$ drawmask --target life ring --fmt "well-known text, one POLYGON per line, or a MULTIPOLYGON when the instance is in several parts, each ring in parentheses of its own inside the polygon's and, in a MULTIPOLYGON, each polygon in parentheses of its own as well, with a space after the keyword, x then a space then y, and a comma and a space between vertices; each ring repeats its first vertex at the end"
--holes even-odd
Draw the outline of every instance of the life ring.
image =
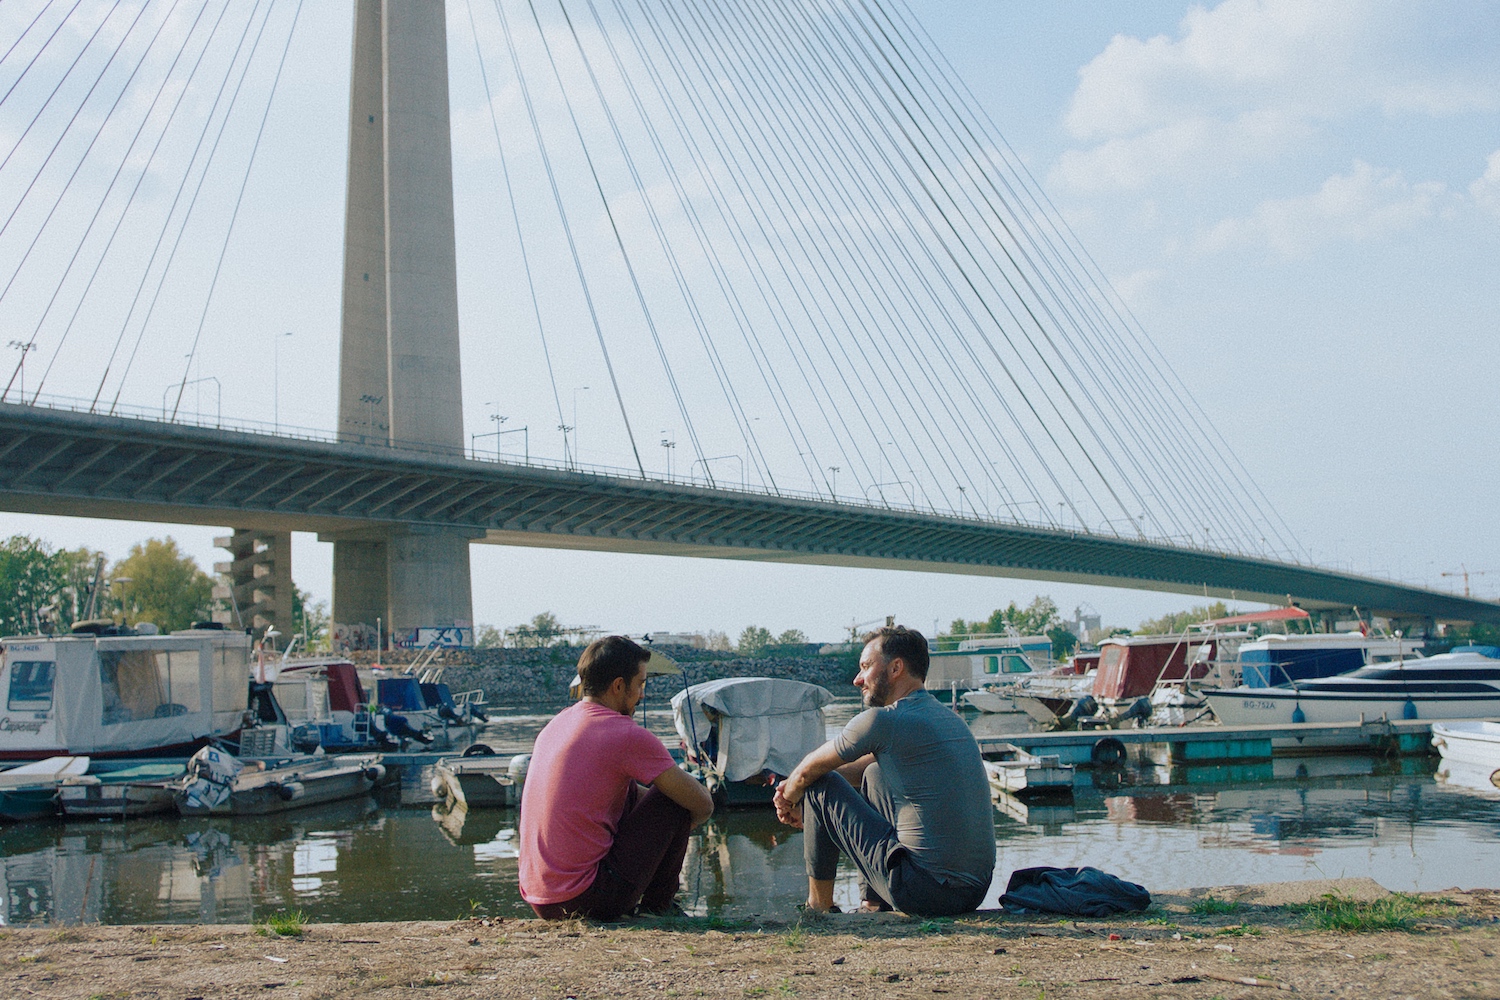
POLYGON ((461 756, 466 758, 470 757, 489 756, 494 756, 495 752, 489 745, 482 743, 474 743, 469 746, 462 752, 461 756))
POLYGON ((1091 751, 1091 760, 1097 767, 1114 767, 1123 762, 1126 756, 1126 749, 1124 743, 1116 738, 1106 737, 1096 742, 1091 751))

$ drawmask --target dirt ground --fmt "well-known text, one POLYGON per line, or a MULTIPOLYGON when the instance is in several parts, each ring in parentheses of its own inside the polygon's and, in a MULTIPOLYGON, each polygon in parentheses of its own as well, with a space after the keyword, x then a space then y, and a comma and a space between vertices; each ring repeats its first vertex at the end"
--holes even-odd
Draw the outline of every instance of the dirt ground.
POLYGON ((1369 998, 1500 998, 1500 889, 1394 897, 1367 880, 1226 888, 1159 895, 1149 912, 1129 918, 1072 921, 989 912, 958 920, 924 920, 891 914, 811 916, 795 924, 728 926, 694 918, 601 925, 484 918, 452 923, 308 924, 299 935, 282 936, 265 926, 157 926, 8 929, 0 933, 0 996, 55 998, 265 998, 530 997, 560 1000, 606 997, 880 998, 942 994, 980 998, 1164 997, 1197 1000, 1303 995, 1369 998), (1354 920, 1395 914, 1403 930, 1341 932, 1316 929, 1305 905, 1327 892, 1355 901, 1354 920))

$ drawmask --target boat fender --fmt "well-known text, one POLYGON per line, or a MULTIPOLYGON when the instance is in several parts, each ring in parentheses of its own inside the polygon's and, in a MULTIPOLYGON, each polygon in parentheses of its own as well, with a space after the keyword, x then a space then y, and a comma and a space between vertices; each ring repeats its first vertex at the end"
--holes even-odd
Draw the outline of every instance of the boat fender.
POLYGON ((1402 715, 1403 719, 1408 720, 1414 720, 1418 718, 1418 712, 1417 707, 1412 699, 1408 698, 1403 706, 1402 715))
POLYGON ((512 756, 508 768, 508 774, 515 786, 523 786, 532 755, 528 753, 512 756))
POLYGON ((377 783, 385 776, 386 770, 383 764, 376 763, 366 767, 363 772, 365 778, 369 780, 372 784, 377 783))
POLYGON ((1122 763, 1126 755, 1126 749, 1124 743, 1117 738, 1107 737, 1096 742, 1091 751, 1091 759, 1094 764, 1101 767, 1113 767, 1122 763))
POLYGON ((302 782, 296 781, 288 781, 277 786, 278 793, 282 800, 287 801, 293 801, 302 797, 305 793, 305 788, 302 782))
POLYGON ((429 787, 433 795, 441 800, 446 797, 445 786, 441 778, 435 775, 430 781, 429 787))
POLYGON ((489 756, 495 756, 495 751, 489 745, 482 743, 473 743, 464 750, 461 756, 466 757, 489 756))
POLYGON ((1301 708, 1299 703, 1294 708, 1291 719, 1293 724, 1302 724, 1306 722, 1306 717, 1305 713, 1301 708))

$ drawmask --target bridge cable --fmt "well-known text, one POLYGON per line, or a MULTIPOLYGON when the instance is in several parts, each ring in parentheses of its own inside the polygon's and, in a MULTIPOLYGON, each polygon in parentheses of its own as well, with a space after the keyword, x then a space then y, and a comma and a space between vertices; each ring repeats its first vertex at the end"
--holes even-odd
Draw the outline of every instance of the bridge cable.
MULTIPOLYGON (((252 63, 269 15, 269 6, 248 56, 245 61, 231 96, 182 217, 131 350, 127 358, 108 412, 114 412, 176 256, 227 126, 235 102, 252 63)), ((99 395, 104 391, 104 383, 125 336, 141 295, 144 291, 183 192, 186 188, 226 90, 263 0, 256 0, 229 60, 225 72, 167 214, 136 293, 99 388, 99 395)))
MULTIPOLYGON (((45 383, 77 321, 80 312, 110 252, 141 186, 148 175, 171 125, 189 90, 207 49, 206 43, 177 96, 152 149, 140 171, 100 255, 94 265, 39 383, 38 394, 45 383)), ((109 196, 130 160, 136 145, 151 120, 172 77, 209 5, 204 4, 199 11, 144 114, 130 143, 120 160, 111 181, 74 253, 76 259, 108 201, 109 196)), ((210 41, 228 8, 224 5, 209 32, 210 41)), ((59 292, 69 275, 66 271, 57 286, 59 292)), ((42 325, 40 320, 32 337, 37 337, 42 325)))
MULTIPOLYGON (((853 459, 858 458, 870 483, 877 480, 874 469, 860 451, 842 414, 836 408, 830 416, 824 400, 832 400, 821 372, 805 352, 806 364, 798 354, 801 338, 791 326, 791 318, 778 296, 771 296, 778 317, 777 329, 788 352, 809 390, 809 396, 839 448, 846 464, 854 467, 853 459), (812 386, 815 379, 822 395, 812 386), (852 455, 847 451, 851 445, 855 449, 852 455)), ((741 186, 740 193, 747 189, 734 157, 724 155, 728 141, 718 124, 718 119, 729 115, 713 86, 704 87, 721 107, 718 116, 698 101, 683 64, 676 56, 676 51, 665 38, 662 27, 648 6, 641 6, 641 13, 667 58, 698 118, 707 132, 716 155, 741 186)), ((771 253, 772 262, 785 278, 801 312, 812 321, 812 313, 790 267, 790 255, 775 237, 775 226, 769 226, 754 200, 741 198, 760 236, 771 253)), ((811 450, 804 454, 799 447, 799 458, 812 481, 822 478, 832 495, 832 488, 811 450), (814 458, 814 464, 808 465, 808 457, 814 458)), ((693 45, 684 45, 699 74, 707 80, 713 77, 704 69, 700 55, 693 45)), ((751 252, 760 274, 769 280, 758 254, 751 252)), ((743 240, 745 230, 737 222, 735 231, 743 240)))
MULTIPOLYGON (((193 338, 184 372, 172 410, 171 419, 176 418, 195 356, 239 212, 279 84, 303 6, 304 0, 298 0, 277 67, 268 92, 265 105, 251 148, 218 255, 210 284, 193 338)), ((260 28, 263 33, 275 4, 269 8, 260 28)), ((235 104, 231 101, 230 112, 235 104)))
MULTIPOLYGON (((832 143, 833 153, 825 152, 826 138, 833 134, 833 123, 817 122, 817 133, 811 132, 804 113, 806 108, 822 106, 827 102, 807 98, 793 70, 780 55, 785 46, 776 44, 761 28, 764 39, 772 44, 751 46, 752 51, 765 53, 780 65, 755 68, 756 81, 768 103, 774 101, 779 113, 765 116, 796 132, 779 139, 783 154, 798 150, 797 158, 806 167, 810 161, 800 151, 810 151, 826 184, 811 187, 822 218, 832 219, 847 218, 848 224, 829 226, 838 236, 842 249, 831 257, 839 261, 848 285, 853 285, 852 275, 842 261, 852 260, 866 290, 855 297, 857 302, 868 300, 879 304, 886 322, 872 315, 862 327, 883 364, 890 384, 897 386, 910 409, 925 411, 927 419, 919 423, 933 454, 937 455, 951 478, 960 479, 949 459, 961 460, 947 441, 932 434, 940 423, 928 402, 928 394, 918 391, 914 401, 907 388, 907 372, 896 369, 898 355, 887 331, 892 329, 910 353, 914 367, 926 377, 933 396, 938 399, 962 437, 968 437, 967 429, 950 408, 951 395, 935 376, 920 351, 914 351, 898 306, 892 301, 889 287, 876 276, 868 248, 874 241, 867 227, 857 224, 867 216, 879 216, 879 207, 867 193, 866 204, 875 211, 863 213, 850 201, 850 189, 860 177, 842 153, 848 148, 832 143), (793 97, 801 95, 802 99, 789 105, 774 91, 764 87, 767 77, 781 77, 794 83, 793 97), (848 175, 838 172, 829 157, 842 159, 848 175), (828 191, 842 205, 830 207, 828 191), (820 133, 825 141, 817 141, 820 133)), ((934 470, 924 462, 945 504, 952 503, 934 470)), ((893 286, 909 298, 908 284, 887 268, 893 286)), ((725 37, 742 38, 742 34, 731 27, 723 33, 725 37)), ((920 455, 926 455, 919 442, 912 440, 920 455)))
POLYGON ((464 0, 475 44, 475 49, 486 96, 486 104, 491 120, 512 219, 515 226, 517 242, 547 371, 549 383, 558 415, 558 426, 566 423, 539 303, 529 256, 521 230, 521 224, 508 164, 494 108, 494 100, 474 18, 471 0, 464 0))
MULTIPOLYGON (((959 386, 974 406, 979 419, 994 429, 1000 449, 1014 462, 1014 457, 972 388, 967 373, 962 372, 927 314, 929 310, 918 302, 908 281, 902 280, 897 266, 885 249, 895 246, 928 297, 932 309, 949 318, 946 305, 940 300, 931 282, 911 256, 906 240, 892 225, 886 207, 899 204, 881 171, 869 160, 871 148, 883 160, 887 173, 892 169, 888 155, 872 137, 863 118, 856 113, 842 88, 835 86, 833 92, 851 114, 829 114, 827 120, 813 123, 817 133, 830 137, 841 131, 848 141, 828 143, 848 174, 830 185, 838 199, 844 203, 844 216, 851 219, 879 219, 884 225, 886 239, 882 240, 865 225, 859 251, 866 283, 885 308, 889 324, 910 354, 914 365, 923 373, 957 433, 967 441, 976 459, 984 452, 966 420, 957 411, 957 401, 905 329, 906 325, 882 283, 872 273, 873 267, 866 247, 870 247, 894 286, 906 303, 912 321, 926 332, 937 354, 948 363, 952 384, 959 386), (854 181, 858 181, 868 210, 862 212, 848 201, 847 193, 854 181), (848 128, 850 120, 860 122, 866 137, 862 140, 848 128), (848 155, 852 151, 862 162, 862 166, 851 163, 848 155)), ((823 107, 833 110, 829 96, 813 97, 799 84, 793 84, 803 107, 823 107)), ((1004 493, 1004 487, 987 461, 979 461, 985 479, 1004 493)), ((805 125, 794 145, 815 147, 805 125)), ((774 41, 763 49, 774 54, 790 47, 787 43, 774 41)), ((781 66, 788 80, 797 80, 791 66, 781 66)), ((809 51, 808 57, 795 62, 804 66, 817 57, 809 51)), ((928 408, 930 424, 938 424, 928 408)))
MULTIPOLYGON (((120 41, 69 120, 27 185, 4 222, 0 224, 0 236, 5 232, 60 145, 110 65, 124 43, 125 35, 120 41)), ((78 53, 73 62, 28 124, 0 164, 0 172, 4 171, 11 158, 24 142, 51 102, 91 47, 95 40, 124 0, 115 0, 115 4, 100 22, 78 53)), ((132 22, 132 28, 144 12, 144 5, 137 14, 136 22, 132 22)))
MULTIPOLYGON (((721 262, 708 239, 696 207, 682 184, 682 180, 643 101, 593 0, 585 1, 613 63, 617 75, 624 84, 634 110, 671 185, 686 218, 692 228, 697 246, 715 279, 716 285, 739 326, 743 327, 743 320, 726 284, 721 262)), ((763 484, 775 485, 774 477, 729 369, 724 362, 696 300, 667 245, 679 286, 688 302, 709 362, 725 395, 750 458, 763 484)), ((662 227, 649 199, 645 199, 652 212, 653 224, 660 235, 662 227)))
MULTIPOLYGON (((1076 238, 1045 194, 1031 177, 1029 172, 1014 154, 986 112, 978 106, 977 101, 947 60, 931 41, 931 37, 909 13, 903 23, 910 30, 901 33, 900 37, 917 39, 915 50, 925 56, 927 61, 938 69, 935 78, 945 82, 950 89, 958 95, 960 101, 980 124, 982 130, 988 122, 987 132, 997 141, 996 149, 1003 155, 1007 150, 1011 153, 1007 162, 1013 162, 1012 168, 1023 183, 1022 188, 1037 206, 1048 227, 1058 234, 1060 241, 1075 262, 1075 267, 1066 269, 1063 273, 1073 276, 1083 275, 1093 282, 1099 298, 1115 313, 1117 319, 1129 330, 1129 325, 1120 317, 1119 308, 1129 308, 1115 302, 1118 298, 1098 270, 1097 264, 1078 243, 1076 238), (1079 259, 1080 252, 1087 262, 1079 259)), ((1182 395, 1191 405, 1191 410, 1195 410, 1207 420, 1207 415, 1185 384, 1160 353, 1159 349, 1141 329, 1129 332, 1137 345, 1138 351, 1125 351, 1122 356, 1126 362, 1125 370, 1140 370, 1138 356, 1142 353, 1139 348, 1149 345, 1150 353, 1155 354, 1182 391, 1182 395)), ((1227 457, 1232 463, 1229 470, 1240 489, 1226 489, 1226 494, 1234 498, 1244 510, 1241 495, 1246 492, 1244 483, 1233 469, 1237 465, 1241 473, 1246 470, 1209 419, 1208 425, 1225 450, 1220 453, 1206 437, 1198 439, 1209 446, 1209 453, 1222 459, 1227 457)), ((1249 496, 1260 518, 1266 518, 1266 513, 1255 499, 1257 492, 1263 500, 1265 495, 1245 472, 1245 476, 1250 485, 1249 496)), ((1222 472, 1216 463, 1210 463, 1209 470, 1223 482, 1222 472)), ((1189 416, 1200 434, 1207 433, 1190 411, 1189 416)), ((1178 408, 1169 408, 1165 413, 1181 422, 1178 408)), ((1280 522, 1283 528, 1287 525, 1267 502, 1274 518, 1280 522)), ((1279 534, 1271 523, 1273 533, 1279 534)))
MULTIPOLYGON (((0 107, 4 104, 44 53, 71 18, 73 14, 81 4, 83 0, 75 0, 73 5, 53 29, 51 33, 34 54, 17 78, 0 98, 0 107)), ((22 38, 18 38, 6 54, 7 58, 22 38)), ((29 25, 26 31, 22 33, 22 37, 31 30, 29 25)), ((48 8, 44 6, 43 13, 48 8)), ((33 20, 33 26, 37 21, 33 20)))
POLYGON ((638 470, 642 478, 647 478, 633 433, 613 365, 606 344, 596 308, 557 182, 556 176, 544 139, 530 92, 515 48, 514 39, 500 0, 495 0, 495 7, 502 25, 512 60, 517 69, 516 77, 543 160, 550 187, 585 300, 592 325, 621 415, 638 470))
MULTIPOLYGON (((104 130, 112 119, 136 74, 144 64, 147 56, 161 35, 167 21, 180 0, 173 0, 173 4, 166 17, 158 24, 156 32, 146 47, 100 123, 67 179, 62 186, 43 220, 37 228, 36 233, 0 292, 0 302, 4 301, 41 238, 48 224, 67 195, 87 159, 104 130)), ((120 40, 106 65, 78 106, 47 158, 49 162, 52 156, 65 138, 105 74, 120 52, 149 6, 149 0, 139 8, 137 16, 120 40)), ((22 352, 22 359, 33 348, 41 324, 40 320, 38 326, 26 343, 26 347, 22 352)), ((0 395, 0 400, 6 397, 20 369, 19 364, 0 395)), ((43 314, 43 320, 61 288, 60 282, 43 314)), ((19 210, 32 189, 29 185, 27 191, 17 204, 15 212, 19 210)), ((47 165, 45 161, 33 179, 32 184, 40 177, 47 165)), ((82 246, 81 242, 73 256, 74 260, 82 246)), ((0 226, 0 234, 4 231, 5 226, 0 226)), ((5 225, 9 225, 9 218, 5 225)))
MULTIPOLYGON (((46 0, 39 8, 35 16, 25 29, 20 32, 10 46, 0 58, 0 66, 3 66, 16 49, 49 9, 55 5, 56 0, 46 0)), ((22 77, 18 77, 6 93, 7 98, 22 77)), ((0 97, 0 106, 4 105, 4 97, 0 97)), ((29 69, 29 65, 23 69, 21 76, 25 76, 25 69, 29 69)), ((36 61, 34 56, 32 62, 36 61)), ((75 2, 75 10, 77 5, 75 2)), ((66 19, 65 15, 64 24, 66 19)))
MULTIPOLYGON (((773 278, 732 205, 682 111, 668 93, 667 83, 647 56, 644 41, 619 0, 613 0, 617 12, 636 46, 648 75, 694 165, 695 171, 710 192, 711 202, 741 262, 745 265, 759 298, 786 349, 845 466, 857 476, 858 471, 844 441, 827 412, 794 345, 793 321, 780 297, 772 291, 773 278)), ((733 285, 725 283, 742 337, 771 400, 810 481, 822 478, 832 498, 835 486, 822 473, 810 436, 782 380, 770 378, 771 356, 733 285)), ((659 26, 642 13, 695 116, 702 125, 715 155, 731 171, 733 166, 723 149, 724 138, 696 97, 685 68, 662 36, 659 26)), ((754 214, 753 206, 746 204, 765 244, 770 243, 762 220, 754 214)), ((784 273, 786 260, 775 258, 784 273)))

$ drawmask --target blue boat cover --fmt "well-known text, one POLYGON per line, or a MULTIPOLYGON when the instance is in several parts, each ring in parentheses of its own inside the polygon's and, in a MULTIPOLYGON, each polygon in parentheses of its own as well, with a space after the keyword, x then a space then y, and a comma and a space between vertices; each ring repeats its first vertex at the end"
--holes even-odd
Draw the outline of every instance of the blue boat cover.
POLYGON ((377 699, 379 704, 395 710, 420 711, 426 707, 417 678, 413 677, 380 678, 377 682, 377 699))

